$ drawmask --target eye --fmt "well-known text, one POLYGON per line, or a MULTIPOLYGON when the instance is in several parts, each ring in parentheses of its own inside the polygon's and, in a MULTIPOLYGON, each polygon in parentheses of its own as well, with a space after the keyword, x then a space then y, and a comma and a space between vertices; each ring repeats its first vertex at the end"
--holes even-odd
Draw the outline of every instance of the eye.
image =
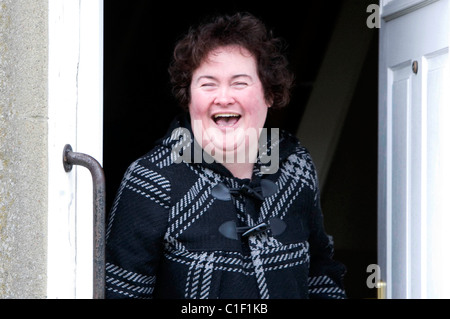
POLYGON ((248 83, 244 81, 236 81, 238 82, 233 82, 232 85, 237 88, 244 88, 248 86, 248 83))
POLYGON ((212 82, 204 82, 206 83, 202 83, 200 86, 201 88, 210 89, 215 88, 217 86, 216 83, 212 82))

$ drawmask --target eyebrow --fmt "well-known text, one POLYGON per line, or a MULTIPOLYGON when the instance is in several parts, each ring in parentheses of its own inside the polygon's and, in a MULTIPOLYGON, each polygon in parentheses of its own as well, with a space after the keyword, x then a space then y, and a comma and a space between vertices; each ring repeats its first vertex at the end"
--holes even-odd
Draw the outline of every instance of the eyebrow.
MULTIPOLYGON (((210 75, 201 75, 196 79, 196 83, 197 83, 202 79, 207 79, 217 81, 219 80, 215 77, 210 75)), ((234 75, 230 78, 233 80, 240 77, 246 77, 252 80, 252 77, 250 75, 246 74, 238 74, 234 75)))

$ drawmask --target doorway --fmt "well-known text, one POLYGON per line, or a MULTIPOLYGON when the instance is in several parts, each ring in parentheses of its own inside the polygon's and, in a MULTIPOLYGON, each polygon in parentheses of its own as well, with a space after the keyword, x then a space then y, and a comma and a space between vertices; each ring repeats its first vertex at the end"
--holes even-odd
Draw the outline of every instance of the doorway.
MULTIPOLYGON (((165 134, 170 121, 180 110, 172 96, 167 69, 175 42, 192 26, 211 14, 247 11, 262 19, 275 35, 284 38, 287 44, 287 55, 296 78, 290 106, 270 115, 270 124, 296 134, 328 46, 340 10, 344 1, 311 1, 303 3, 300 11, 289 2, 284 5, 278 1, 277 6, 227 3, 210 5, 196 2, 194 9, 187 3, 162 5, 143 0, 129 2, 109 0, 104 2, 104 138, 103 164, 106 176, 107 206, 109 210, 124 173, 130 163, 150 150, 154 142, 165 134)), ((377 29, 369 29, 365 23, 368 13, 364 11, 353 13, 361 18, 360 28, 366 28, 368 37, 373 37, 358 79, 358 84, 353 93, 322 192, 322 204, 327 232, 334 237, 336 259, 342 261, 347 267, 345 285, 349 298, 376 298, 376 292, 366 286, 367 265, 377 263, 376 242, 377 208, 377 123, 378 44, 377 29)))

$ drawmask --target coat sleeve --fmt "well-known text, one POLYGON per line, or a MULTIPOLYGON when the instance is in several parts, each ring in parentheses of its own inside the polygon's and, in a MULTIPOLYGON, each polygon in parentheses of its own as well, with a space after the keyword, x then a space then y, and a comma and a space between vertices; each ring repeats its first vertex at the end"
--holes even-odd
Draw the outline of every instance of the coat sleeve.
POLYGON ((317 176, 314 171, 316 180, 315 184, 316 186, 310 223, 310 229, 311 229, 309 241, 310 245, 310 270, 308 282, 309 297, 313 299, 342 299, 346 298, 346 294, 344 288, 343 280, 346 269, 344 265, 333 259, 334 247, 332 237, 326 234, 323 222, 323 216, 320 204, 320 196, 318 187, 317 176))
POLYGON ((170 183, 156 171, 151 169, 151 165, 147 165, 146 160, 142 159, 133 163, 127 170, 120 186, 108 219, 108 224, 106 232, 106 298, 152 298, 157 276, 158 266, 162 251, 162 244, 167 225, 170 196, 170 183))

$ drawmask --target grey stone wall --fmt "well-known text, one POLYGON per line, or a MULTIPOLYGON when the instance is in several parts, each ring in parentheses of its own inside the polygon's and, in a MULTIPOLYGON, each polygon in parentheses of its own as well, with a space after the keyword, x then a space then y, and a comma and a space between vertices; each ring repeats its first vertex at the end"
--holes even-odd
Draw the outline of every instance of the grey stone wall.
POLYGON ((48 0, 0 0, 0 298, 46 298, 47 208, 47 92, 48 0))

